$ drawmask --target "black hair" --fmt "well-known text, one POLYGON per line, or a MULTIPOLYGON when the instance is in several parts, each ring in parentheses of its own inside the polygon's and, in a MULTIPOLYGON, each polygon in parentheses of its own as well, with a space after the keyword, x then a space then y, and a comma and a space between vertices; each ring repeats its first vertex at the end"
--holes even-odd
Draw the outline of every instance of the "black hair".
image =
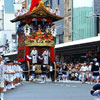
POLYGON ((90 93, 92 96, 94 92, 94 90, 91 90, 90 93))

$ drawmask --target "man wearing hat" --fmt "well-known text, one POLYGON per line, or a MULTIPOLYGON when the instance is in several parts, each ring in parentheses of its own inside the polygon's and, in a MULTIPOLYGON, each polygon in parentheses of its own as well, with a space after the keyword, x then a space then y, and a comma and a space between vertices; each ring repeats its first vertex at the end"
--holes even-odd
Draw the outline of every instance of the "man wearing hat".
POLYGON ((49 10, 51 9, 49 4, 47 4, 47 8, 46 6, 47 10, 51 11, 49 10))
POLYGON ((43 59, 44 59, 43 64, 48 65, 49 63, 49 61, 50 53, 48 49, 44 49, 46 50, 42 53, 43 59))
POLYGON ((60 16, 60 13, 59 8, 55 8, 55 14, 58 16, 60 16))
POLYGON ((3 59, 1 55, 0 58, 0 100, 3 100, 3 94, 4 82, 4 66, 2 62, 3 59))
POLYGON ((46 7, 49 12, 50 10, 50 13, 54 13, 53 9, 51 9, 49 4, 47 4, 47 7, 46 7))

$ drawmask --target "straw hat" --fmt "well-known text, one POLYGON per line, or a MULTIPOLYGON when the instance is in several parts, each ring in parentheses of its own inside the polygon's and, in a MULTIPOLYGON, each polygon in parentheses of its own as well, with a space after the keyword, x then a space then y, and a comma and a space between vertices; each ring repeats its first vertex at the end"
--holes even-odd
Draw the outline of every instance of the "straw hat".
POLYGON ((57 10, 60 8, 55 8, 57 10))
POLYGON ((48 5, 47 3, 47 7, 50 7, 49 3, 48 5))

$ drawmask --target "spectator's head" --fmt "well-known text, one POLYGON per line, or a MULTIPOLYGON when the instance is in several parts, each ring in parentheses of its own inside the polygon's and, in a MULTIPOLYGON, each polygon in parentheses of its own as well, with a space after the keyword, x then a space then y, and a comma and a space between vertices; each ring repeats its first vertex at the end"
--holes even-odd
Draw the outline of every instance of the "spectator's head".
POLYGON ((97 61, 97 58, 94 58, 93 61, 97 61))
POLYGON ((90 65, 94 64, 92 63, 94 62, 90 62, 90 65))
POLYGON ((82 65, 86 66, 86 63, 85 63, 82 65))

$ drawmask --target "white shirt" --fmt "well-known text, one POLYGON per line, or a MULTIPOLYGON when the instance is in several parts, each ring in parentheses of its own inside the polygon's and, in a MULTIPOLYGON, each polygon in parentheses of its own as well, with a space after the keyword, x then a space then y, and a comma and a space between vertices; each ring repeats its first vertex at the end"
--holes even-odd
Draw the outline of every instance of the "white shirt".
POLYGON ((37 63, 38 51, 36 50, 32 50, 30 55, 32 56, 32 63, 37 63))
POLYGON ((89 71, 91 71, 92 65, 89 65, 88 70, 89 71))
POLYGON ((30 26, 28 25, 26 26, 25 24, 24 29, 25 36, 26 34, 28 36, 30 33, 30 26), (27 27, 27 28, 26 29, 26 27, 27 27))
POLYGON ((38 56, 38 51, 36 50, 32 50, 30 55, 33 56, 38 56))
POLYGON ((55 37, 57 32, 56 27, 54 30, 51 26, 51 32, 52 36, 54 36, 55 37))
POLYGON ((44 64, 48 64, 50 54, 49 51, 44 51, 42 55, 44 59, 44 64))
POLYGON ((57 11, 55 10, 56 15, 59 16, 60 16, 60 11, 58 9, 57 11))
POLYGON ((51 56, 50 55, 49 51, 44 51, 42 55, 43 57, 47 56, 51 56))
POLYGON ((82 66, 80 70, 80 71, 84 71, 83 72, 88 70, 87 66, 82 66))

